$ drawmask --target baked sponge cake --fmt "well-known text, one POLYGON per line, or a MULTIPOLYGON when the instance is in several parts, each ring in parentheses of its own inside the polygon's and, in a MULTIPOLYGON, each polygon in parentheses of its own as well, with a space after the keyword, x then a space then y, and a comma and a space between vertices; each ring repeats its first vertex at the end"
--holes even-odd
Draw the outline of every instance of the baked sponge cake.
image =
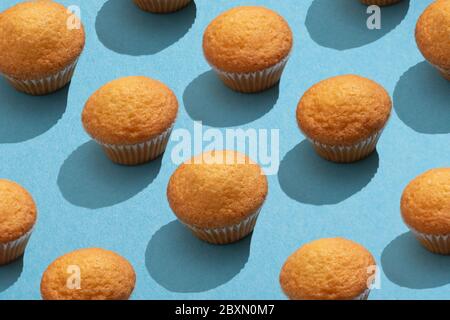
POLYGON ((325 238, 316 240, 304 245, 289 257, 282 268, 280 275, 280 283, 283 290, 289 299, 296 300, 367 300, 376 272, 376 263, 370 252, 358 243, 342 238, 325 238))
POLYGON ((0 265, 8 264, 23 255, 26 246, 30 237, 37 218, 37 209, 34 200, 27 190, 18 184, 12 181, 4 179, 0 179, 0 265))
POLYGON ((409 183, 402 194, 401 203, 401 213, 404 221, 423 245, 432 252, 446 255, 450 254, 450 168, 437 168, 428 171, 418 176, 409 183))
POLYGON ((175 12, 187 6, 192 0, 133 0, 136 5, 142 10, 154 13, 170 13, 175 12))
POLYGON ((286 20, 275 12, 267 8, 259 6, 240 6, 224 12, 212 21, 206 29, 203 39, 203 46, 204 54, 208 62, 228 87, 241 92, 256 92, 265 90, 275 85, 279 81, 293 46, 293 34, 286 20))
POLYGON ((87 133, 102 146, 109 158, 116 163, 127 165, 135 165, 145 163, 158 157, 165 151, 178 111, 178 101, 173 91, 161 82, 144 76, 133 76, 116 79, 106 84, 96 91, 86 102, 82 115, 82 123, 87 133))
POLYGON ((372 5, 385 6, 392 5, 398 3, 403 0, 359 0, 363 3, 367 5, 372 5))
POLYGON ((324 80, 314 85, 306 91, 297 106, 296 116, 299 127, 304 134, 312 143, 318 154, 328 160, 336 162, 352 162, 365 158, 373 152, 391 113, 392 103, 390 96, 382 86, 371 80, 357 75, 341 75, 324 80))
POLYGON ((77 250, 64 255, 58 258, 48 266, 42 277, 40 288, 43 300, 127 300, 130 296, 135 286, 136 277, 133 267, 126 259, 111 251, 98 248, 88 248, 77 250))
POLYGON ((426 59, 434 66, 435 66, 446 79, 450 81, 450 0, 438 0, 429 5, 420 17, 416 25, 415 36, 418 48, 426 59))
POLYGON ((260 166, 245 155, 235 151, 221 150, 207 152, 192 158, 179 166, 170 179, 167 190, 168 201, 173 211, 180 221, 188 227, 196 236, 205 241, 216 244, 224 244, 237 241, 245 237, 253 231, 257 218, 268 192, 268 186, 267 179, 260 166))
POLYGON ((0 71, 15 88, 28 94, 41 95, 55 91, 66 85, 71 79, 78 59, 85 45, 85 33, 82 23, 75 14, 70 13, 68 9, 56 2, 49 0, 37 0, 22 2, 0 13, 0 71))

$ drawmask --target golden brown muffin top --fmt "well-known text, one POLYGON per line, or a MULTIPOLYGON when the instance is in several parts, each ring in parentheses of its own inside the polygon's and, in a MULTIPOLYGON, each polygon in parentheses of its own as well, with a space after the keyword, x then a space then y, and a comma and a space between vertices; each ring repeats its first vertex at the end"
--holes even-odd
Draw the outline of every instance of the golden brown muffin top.
POLYGON ((391 113, 392 103, 389 95, 384 88, 372 80, 356 75, 341 75, 324 80, 314 85, 305 92, 298 105, 296 114, 299 127, 307 136, 322 143, 332 145, 351 145, 368 138, 384 127, 391 113))
POLYGON ((28 191, 16 183, 5 179, 0 179, 0 244, 16 240, 30 231, 36 222, 37 214, 36 205, 28 191))
POLYGON ((402 216, 406 224, 419 232, 436 235, 443 235, 450 234, 450 168, 437 168, 428 171, 420 175, 411 181, 404 190, 401 200, 401 210, 402 216))
POLYGON ((75 21, 82 23, 62 5, 50 0, 36 0, 20 3, 0 13, 0 72, 17 79, 39 79, 56 73, 75 61, 82 51, 85 43, 85 35, 83 26, 73 29, 67 28, 75 21))
POLYGON ((439 0, 429 5, 420 17, 417 23, 415 32, 417 45, 426 59, 435 65, 445 69, 450 69, 450 0, 439 0))
POLYGON ((210 151, 192 158, 178 167, 171 177, 168 185, 167 194, 170 206, 179 219, 185 223, 202 228, 217 228, 237 224, 255 212, 262 206, 268 191, 267 179, 260 167, 245 155, 235 151, 210 151))
POLYGON ((161 134, 172 126, 176 118, 178 110, 178 102, 174 93, 164 84, 159 81, 142 76, 133 76, 114 80, 101 87, 88 100, 82 113, 82 122, 87 133, 100 142, 107 144, 135 144, 147 141, 161 134))
POLYGON ((125 300, 129 298, 134 288, 136 279, 135 273, 131 264, 124 258, 112 251, 96 248, 86 248, 77 250, 64 255, 58 258, 48 266, 41 279, 41 295, 44 300, 125 300), (79 275, 79 282, 76 280, 79 275))
POLYGON ((370 252, 358 243, 342 238, 325 238, 316 240, 304 245, 289 257, 282 268, 280 275, 280 284, 285 294, 292 300, 350 300, 355 298, 364 292, 370 284, 370 279, 373 278, 374 272, 375 261, 370 252))
POLYGON ((227 11, 215 18, 206 29, 203 40, 203 47, 206 58, 210 64, 224 71, 244 73, 251 72, 260 71, 277 64, 289 54, 293 45, 293 37, 291 29, 285 20, 275 12, 264 7, 258 6, 240 6, 227 11))

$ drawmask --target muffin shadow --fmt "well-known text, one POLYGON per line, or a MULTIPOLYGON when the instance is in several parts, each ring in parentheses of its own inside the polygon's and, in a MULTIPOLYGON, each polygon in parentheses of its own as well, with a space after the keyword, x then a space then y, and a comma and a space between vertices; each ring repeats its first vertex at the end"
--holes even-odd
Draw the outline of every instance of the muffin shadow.
POLYGON ((310 7, 308 11, 305 23, 311 38, 318 44, 324 47, 340 50, 343 50, 360 47, 369 43, 376 41, 394 29, 405 17, 409 8, 409 0, 406 0, 394 5, 381 8, 381 29, 370 30, 367 26, 367 19, 372 15, 366 12, 367 6, 356 0, 346 1, 324 0, 315 0, 310 7))
POLYGON ((69 85, 52 94, 43 96, 32 96, 18 91, 8 84, 4 78, 0 78, 0 143, 13 143, 22 142, 31 139, 44 133, 54 126, 62 116, 66 110, 69 85))
POLYGON ((284 193, 296 201, 309 204, 319 205, 336 204, 348 198, 364 188, 376 174, 379 164, 379 157, 376 151, 366 159, 356 162, 348 164, 341 164, 330 162, 318 156, 308 140, 304 140, 287 153, 281 162, 278 174, 279 183, 284 193))
POLYGON ((226 283, 239 273, 243 269, 249 258, 251 235, 236 243, 227 245, 212 245, 198 239, 184 226, 176 220, 162 227, 153 236, 148 245, 145 256, 146 266, 151 277, 164 288, 173 292, 203 292, 217 287, 226 283))
POLYGON ((19 278, 23 270, 23 257, 20 257, 20 258, 6 265, 0 266, 0 292, 2 292, 6 290, 14 284, 19 278))
POLYGON ((427 62, 424 61, 412 67, 402 75, 395 88, 393 97, 394 101, 394 108, 399 118, 408 126, 417 132, 431 134, 441 134, 450 133, 450 106, 449 102, 450 98, 449 86, 449 82, 440 75, 438 71, 427 62))
POLYGON ((434 288, 446 285, 450 283, 450 268, 448 267, 450 262, 450 256, 444 256, 432 253, 425 249, 415 238, 411 232, 406 232, 395 239, 384 249, 381 258, 381 262, 384 273, 389 280, 400 286, 415 289, 421 289, 434 288))
POLYGON ((149 163, 138 166, 121 166, 113 163, 106 156, 99 145, 92 140, 82 145, 71 154, 61 166, 57 181, 60 190, 65 199, 71 203, 77 206, 94 209, 111 206, 127 200, 137 194, 149 185, 156 177, 160 170, 162 156, 149 163))
POLYGON ((236 92, 225 86, 215 73, 211 70, 200 75, 189 84, 183 95, 183 99, 186 110, 191 118, 194 120, 203 122, 203 124, 215 127, 228 127, 246 124, 255 120, 263 116, 271 110, 278 100, 279 94, 279 85, 261 93, 253 94, 247 94, 236 92))
POLYGON ((196 15, 196 6, 193 1, 185 8, 172 14, 154 14, 146 12, 138 8, 132 1, 114 0, 109 0, 103 5, 98 14, 96 20, 96 31, 99 39, 104 46, 115 52, 134 56, 155 54, 168 47, 183 37, 189 30, 195 21, 196 15))

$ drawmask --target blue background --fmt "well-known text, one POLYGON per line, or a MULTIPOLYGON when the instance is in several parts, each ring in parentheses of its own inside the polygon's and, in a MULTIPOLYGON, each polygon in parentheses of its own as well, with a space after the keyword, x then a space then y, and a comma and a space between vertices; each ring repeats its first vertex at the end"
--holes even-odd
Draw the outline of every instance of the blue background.
MULTIPOLYGON (((450 258, 428 253, 414 240, 400 218, 399 201, 403 188, 414 177, 432 167, 449 166, 450 146, 449 84, 424 62, 414 40, 414 28, 419 15, 432 0, 408 1, 382 10, 382 30, 369 31, 365 26, 365 7, 354 0, 261 0, 257 1, 225 0, 198 0, 183 11, 172 15, 157 16, 141 12, 128 0, 70 0, 60 3, 79 5, 87 36, 87 43, 71 85, 63 90, 45 97, 31 97, 14 91, 4 81, 0 80, 0 176, 17 181, 33 194, 39 209, 38 221, 24 258, 0 269, 0 299, 40 299, 39 284, 43 270, 57 257, 77 248, 97 246, 116 251, 131 261, 137 271, 137 283, 132 299, 285 299, 278 285, 279 271, 285 259, 302 244, 321 237, 343 236, 361 243, 371 251, 382 269, 381 289, 372 291, 371 299, 450 299, 450 258), (176 168, 168 153, 160 160, 144 166, 130 168, 113 165, 83 131, 80 116, 85 101, 100 86, 110 80, 127 75, 147 75, 165 82, 174 90, 180 101, 180 110, 176 128, 193 129, 193 118, 211 127, 280 128, 280 173, 269 177, 269 195, 252 237, 229 246, 211 246, 196 239, 177 222, 166 201, 166 185, 171 174, 176 168), (315 155, 297 128, 295 113, 297 102, 306 89, 321 79, 343 73, 354 73, 371 78, 382 84, 392 94, 395 106, 392 117, 374 155, 364 161, 349 165, 331 164, 315 155), (242 95, 229 91, 212 75, 201 51, 202 33, 209 22, 222 11, 243 4, 261 4, 276 10, 287 19, 295 34, 295 49, 279 86, 259 95, 242 95)), ((2 0, 0 11, 20 1, 15 0, 2 0)), ((168 151, 176 144, 171 141, 168 151)))

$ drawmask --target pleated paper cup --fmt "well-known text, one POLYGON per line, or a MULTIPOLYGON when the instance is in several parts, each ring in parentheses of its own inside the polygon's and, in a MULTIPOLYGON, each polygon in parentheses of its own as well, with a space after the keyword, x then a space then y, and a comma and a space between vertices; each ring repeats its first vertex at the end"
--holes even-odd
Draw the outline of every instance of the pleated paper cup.
POLYGON ((169 13, 177 11, 187 6, 192 0, 133 0, 136 5, 141 9, 145 11, 156 13, 169 13))
POLYGON ((411 231, 422 245, 430 251, 437 254, 446 255, 450 255, 450 234, 440 235, 434 235, 430 234, 422 233, 410 227, 409 227, 411 231))
POLYGON ((103 148, 108 157, 115 163, 123 165, 136 165, 145 163, 155 159, 165 152, 173 127, 173 126, 163 133, 147 141, 137 144, 126 145, 112 144, 106 144, 96 140, 103 148))
POLYGON ((370 289, 366 289, 363 293, 354 298, 353 300, 368 300, 369 295, 370 293, 370 289))
MULTIPOLYGON (((353 300, 368 300, 371 290, 371 288, 373 285, 375 281, 374 278, 371 282, 370 286, 369 286, 359 295, 352 299, 353 300)), ((375 271, 376 272, 378 272, 376 268, 375 271)))
POLYGON ((359 0, 363 3, 367 5, 372 5, 385 6, 395 4, 401 1, 402 0, 359 0))
POLYGON ((239 223, 234 225, 218 228, 201 228, 191 225, 184 223, 193 233, 197 237, 202 240, 214 244, 228 244, 236 242, 244 238, 248 235, 253 231, 256 224, 257 219, 261 209, 260 207, 257 212, 251 215, 239 223))
POLYGON ((353 145, 346 146, 334 145, 323 144, 318 141, 308 138, 308 140, 312 143, 314 148, 319 155, 327 160, 335 162, 344 163, 348 163, 353 162, 364 159, 370 155, 375 149, 378 141, 381 135, 383 130, 381 130, 376 133, 368 138, 357 143, 353 145))
POLYGON ((0 265, 8 264, 16 260, 21 257, 24 253, 27 244, 32 233, 32 229, 25 234, 16 240, 5 243, 0 243, 0 265))
POLYGON ((252 93, 264 91, 276 85, 280 80, 285 67, 289 59, 289 55, 275 65, 261 71, 246 73, 236 73, 224 71, 212 65, 212 67, 218 75, 219 77, 227 86, 236 91, 244 93, 252 93))
POLYGON ((55 74, 44 78, 24 80, 18 79, 4 75, 10 84, 19 91, 24 92, 31 95, 45 95, 56 91, 64 87, 71 81, 78 60, 76 60, 68 66, 55 74))

